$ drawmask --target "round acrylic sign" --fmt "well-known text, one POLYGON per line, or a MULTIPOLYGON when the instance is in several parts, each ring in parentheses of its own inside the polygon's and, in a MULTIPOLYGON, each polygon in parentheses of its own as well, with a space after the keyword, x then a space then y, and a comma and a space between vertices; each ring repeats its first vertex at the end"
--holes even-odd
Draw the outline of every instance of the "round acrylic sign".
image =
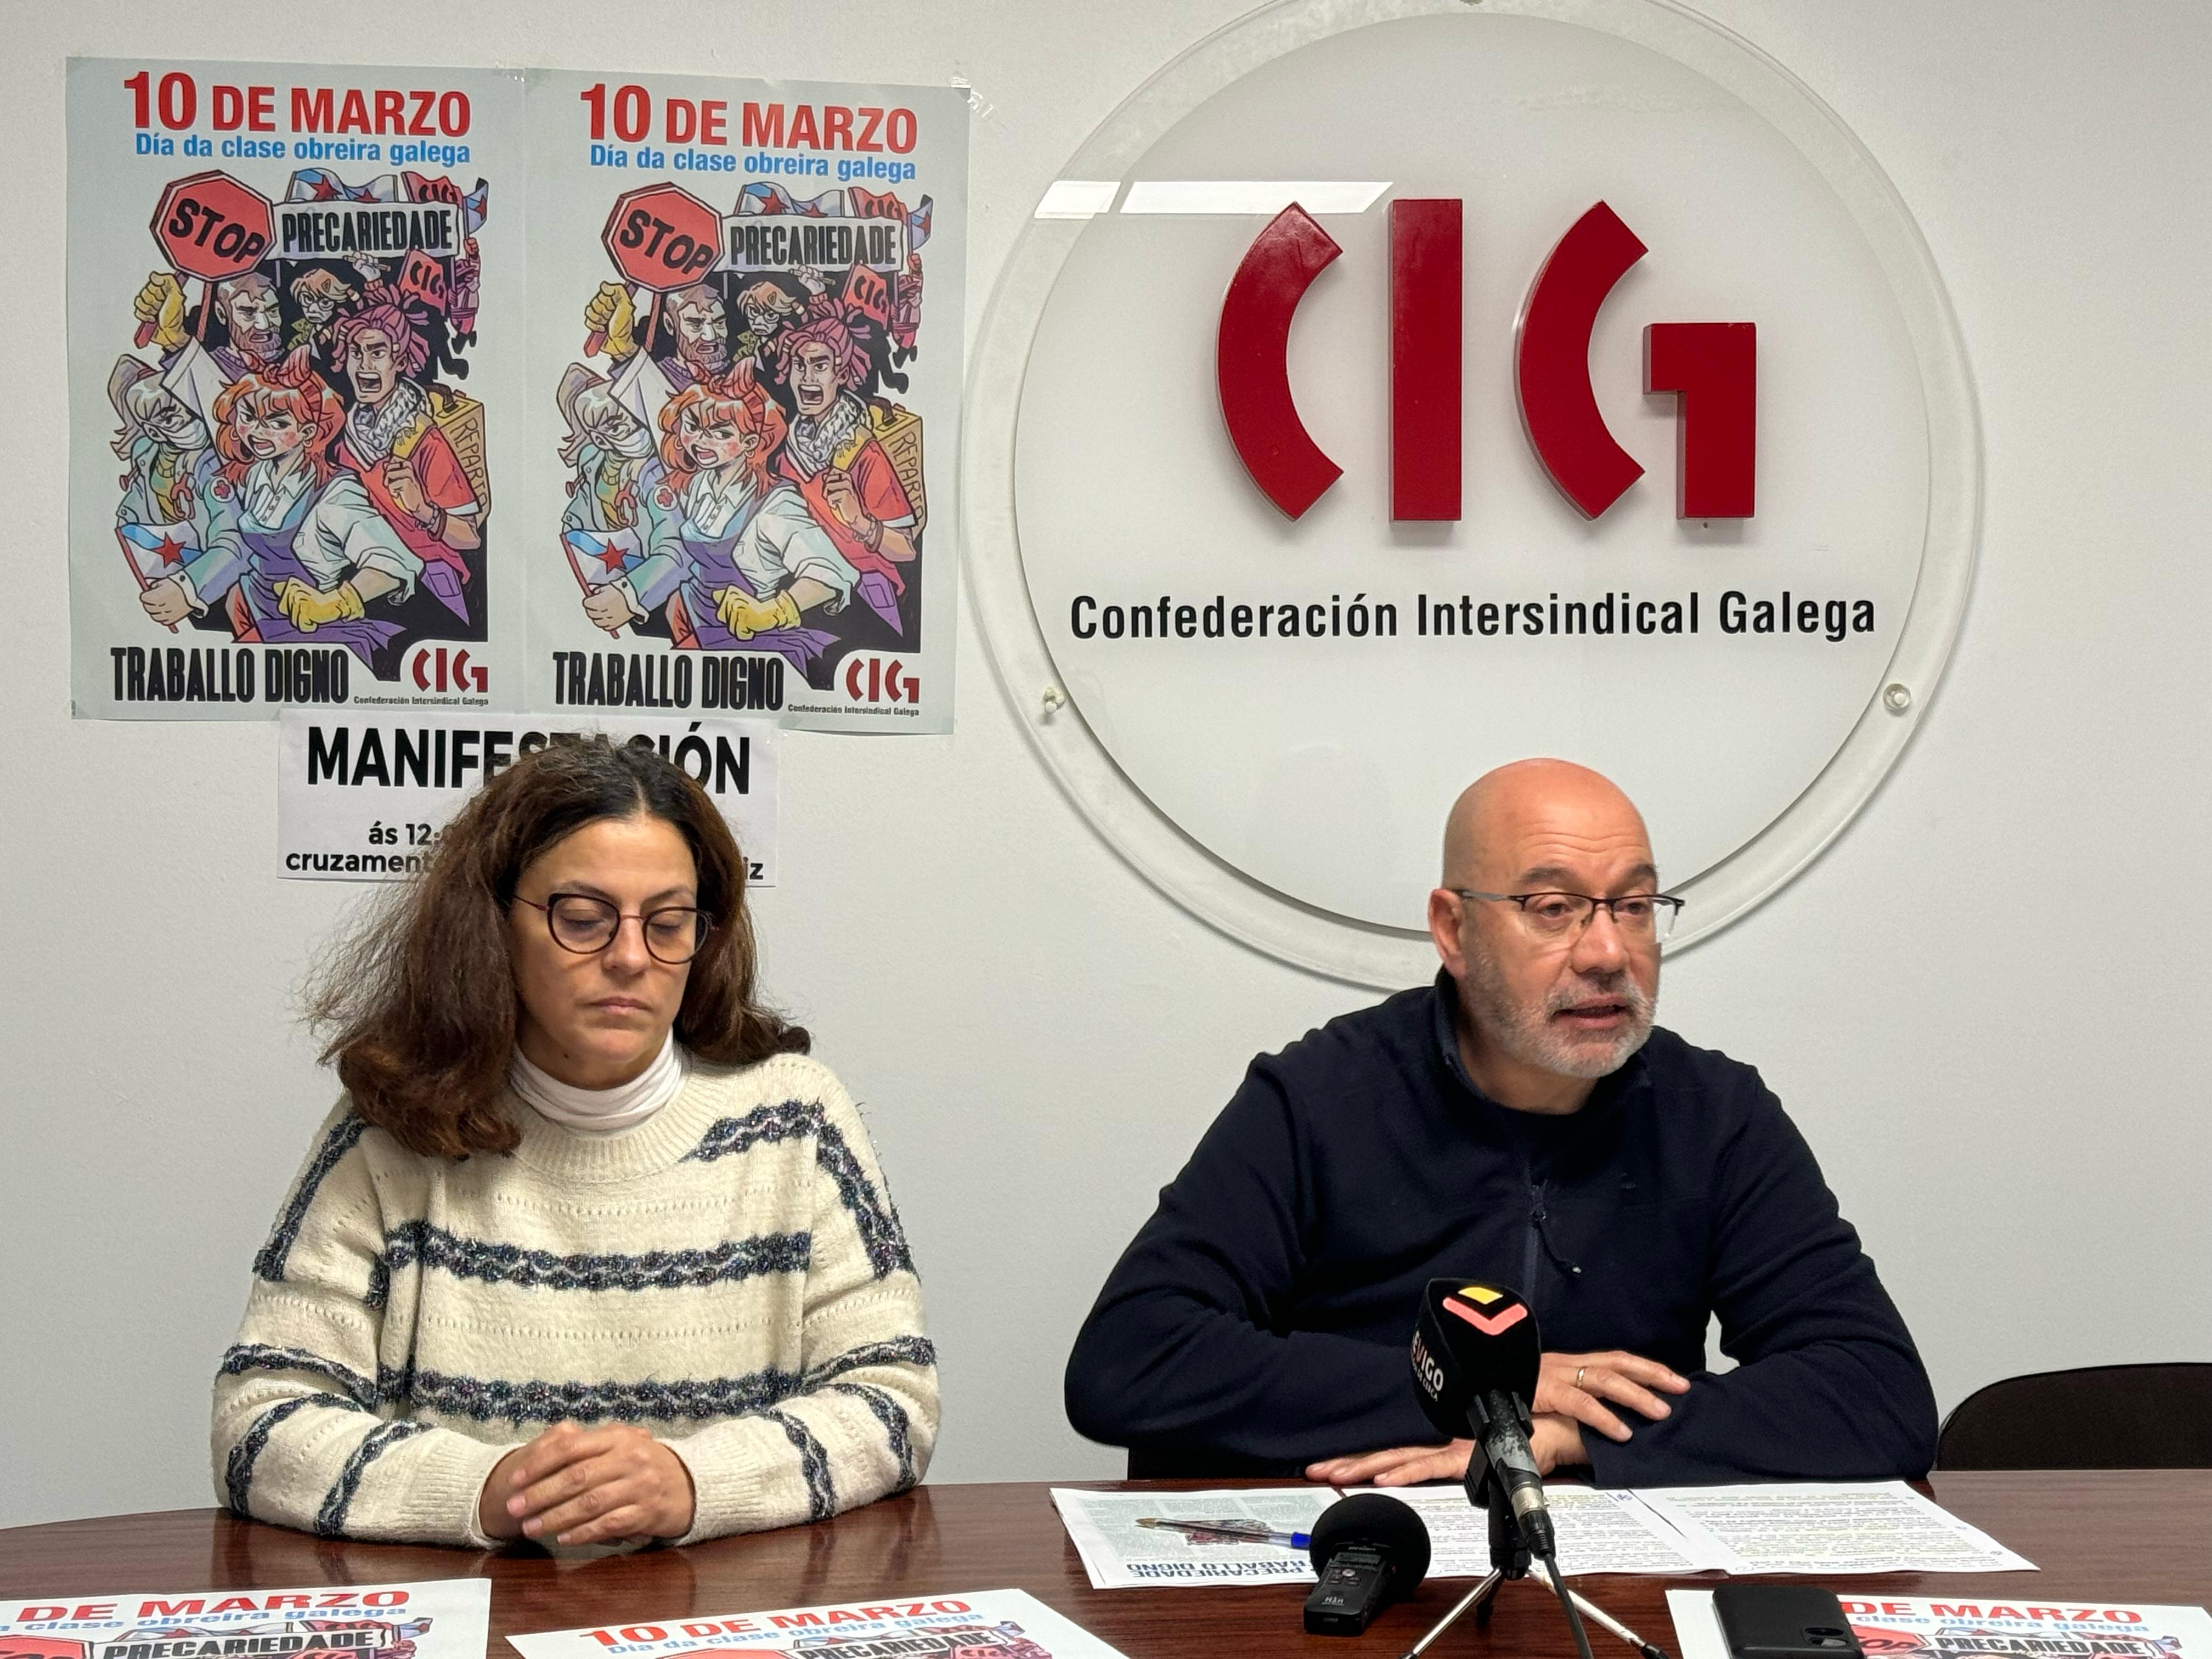
POLYGON ((1603 770, 1644 811, 1667 887, 1686 899, 1677 947, 1741 915, 1810 861, 1866 799, 1926 709, 1964 608, 1977 538, 1979 453, 1970 385, 1942 285, 1904 204, 1832 112, 1745 42, 1659 0, 1410 0, 1361 6, 1291 0, 1226 30, 1171 64, 1107 121, 1048 192, 1011 257, 977 349, 963 461, 973 590, 1000 672, 1044 757, 1098 828, 1159 885, 1225 931, 1288 960, 1364 983, 1407 983, 1433 965, 1422 920, 1448 805, 1474 776, 1519 756, 1556 754, 1603 770))

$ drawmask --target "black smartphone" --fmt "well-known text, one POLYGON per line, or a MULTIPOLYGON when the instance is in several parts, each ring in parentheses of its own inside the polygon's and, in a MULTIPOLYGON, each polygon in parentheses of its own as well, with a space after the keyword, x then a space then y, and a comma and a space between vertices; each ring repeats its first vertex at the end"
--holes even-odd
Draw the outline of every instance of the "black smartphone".
POLYGON ((1723 1584, 1714 1591, 1714 1607, 1733 1659, 1863 1659, 1863 1650, 1836 1596, 1828 1590, 1808 1585, 1743 1583, 1723 1584))

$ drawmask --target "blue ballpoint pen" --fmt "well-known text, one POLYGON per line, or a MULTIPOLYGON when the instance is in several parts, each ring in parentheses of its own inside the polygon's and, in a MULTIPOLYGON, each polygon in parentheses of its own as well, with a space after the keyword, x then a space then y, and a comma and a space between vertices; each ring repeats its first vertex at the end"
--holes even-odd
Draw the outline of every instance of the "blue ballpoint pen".
POLYGON ((1194 1540, 1216 1539, 1276 1546, 1304 1551, 1310 1545, 1310 1535, 1304 1532, 1275 1530, 1251 1523, 1194 1522, 1143 1516, 1134 1523, 1140 1527, 1177 1531, 1194 1540))

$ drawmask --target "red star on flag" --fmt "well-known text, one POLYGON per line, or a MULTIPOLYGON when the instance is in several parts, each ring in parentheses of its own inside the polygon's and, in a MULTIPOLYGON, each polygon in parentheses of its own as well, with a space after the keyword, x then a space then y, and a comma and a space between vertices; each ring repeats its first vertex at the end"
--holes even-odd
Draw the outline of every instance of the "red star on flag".
POLYGON ((611 575, 621 574, 623 563, 623 550, 613 542, 610 541, 602 544, 596 553, 606 573, 611 575))
POLYGON ((189 545, 172 536, 165 536, 163 539, 150 550, 157 556, 165 568, 180 563, 189 545))
POLYGON ((337 198, 341 193, 331 176, 326 173, 314 181, 313 187, 313 192, 312 199, 318 202, 327 201, 337 198))

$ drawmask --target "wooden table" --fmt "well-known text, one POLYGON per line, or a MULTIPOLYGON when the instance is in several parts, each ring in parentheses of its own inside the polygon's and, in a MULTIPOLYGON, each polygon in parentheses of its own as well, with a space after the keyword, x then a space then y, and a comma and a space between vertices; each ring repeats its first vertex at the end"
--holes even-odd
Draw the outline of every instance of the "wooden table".
MULTIPOLYGON (((514 1659, 498 1638, 514 1632, 1012 1587, 1027 1589, 1134 1659, 1252 1653, 1396 1656, 1466 1589, 1467 1580, 1431 1580, 1412 1602, 1390 1608, 1361 1641, 1305 1637, 1299 1625, 1303 1589, 1288 1585, 1092 1591, 1042 1484, 931 1486, 822 1524, 591 1563, 327 1540, 205 1510, 118 1516, 0 1531, 0 1597, 361 1583, 483 1575, 492 1580, 492 1659, 514 1659)), ((1847 1581, 1868 1595, 1924 1595, 2021 1603, 2212 1602, 2212 1471, 1936 1474, 1933 1497, 2041 1566, 2035 1575, 1896 1575, 1847 1581)), ((1559 1609, 1536 1585, 1508 1585, 1487 1635, 1462 1625, 1430 1650, 1435 1659, 1479 1654, 1513 1659, 1568 1659, 1572 1650, 1559 1609)), ((1574 1581, 1584 1594, 1671 1653, 1679 1651, 1658 1579, 1595 1577, 1574 1581)), ((1629 1650, 1594 1627, 1596 1659, 1629 1659, 1629 1650)))

